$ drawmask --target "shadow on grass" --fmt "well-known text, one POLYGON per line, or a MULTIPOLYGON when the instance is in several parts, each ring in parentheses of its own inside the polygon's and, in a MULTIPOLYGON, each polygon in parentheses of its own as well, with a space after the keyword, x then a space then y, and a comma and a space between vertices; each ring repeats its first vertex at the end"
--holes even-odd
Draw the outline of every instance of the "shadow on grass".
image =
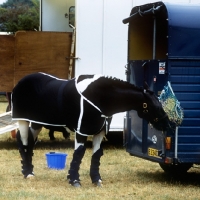
MULTIPOLYGON (((64 140, 57 140, 53 141, 47 140, 42 140, 38 141, 34 148, 37 149, 55 149, 60 148, 58 149, 74 148, 74 140, 66 140, 62 139, 64 140)), ((16 139, 7 139, 9 140, 4 140, 0 141, 0 150, 3 149, 13 150, 18 148, 17 144, 16 139)), ((116 148, 123 149, 122 141, 116 140, 115 142, 111 141, 105 141, 105 139, 102 143, 102 147, 105 149, 111 149, 116 148)), ((86 148, 92 148, 92 141, 87 141, 86 144, 86 148)))
POLYGON ((186 173, 177 175, 171 175, 164 172, 144 172, 138 171, 140 172, 136 172, 136 173, 138 177, 142 177, 143 179, 144 180, 152 182, 157 182, 160 184, 165 184, 182 185, 187 185, 200 186, 200 171, 198 172, 190 172, 190 171, 186 173))
MULTIPOLYGON (((48 129, 44 129, 46 130, 40 133, 43 135, 41 138, 39 134, 39 140, 35 146, 35 149, 51 149, 58 148, 63 149, 70 148, 74 148, 74 135, 71 135, 72 140, 71 138, 71 140, 60 139, 63 137, 58 137, 56 140, 52 141, 48 138, 48 133, 46 132, 46 133, 44 132, 48 129)), ((102 142, 102 146, 104 149, 117 148, 121 149, 124 148, 123 145, 123 133, 121 132, 109 132, 106 136, 106 140, 105 138, 102 142)), ((12 150, 13 149, 17 149, 17 144, 16 139, 14 139, 9 136, 5 136, 0 139, 0 150, 3 149, 8 149, 12 150)), ((86 147, 88 148, 92 148, 92 146, 91 137, 88 137, 88 142, 87 140, 86 147)))

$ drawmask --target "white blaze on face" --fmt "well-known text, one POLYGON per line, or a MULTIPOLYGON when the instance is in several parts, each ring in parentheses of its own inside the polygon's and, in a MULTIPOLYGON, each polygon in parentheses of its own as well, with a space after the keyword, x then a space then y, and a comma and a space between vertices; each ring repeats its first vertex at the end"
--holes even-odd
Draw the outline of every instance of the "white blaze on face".
POLYGON ((77 84, 76 86, 78 91, 81 93, 85 91, 90 84, 95 81, 101 77, 103 76, 98 74, 96 76, 95 74, 93 78, 88 78, 83 80, 78 83, 77 84))

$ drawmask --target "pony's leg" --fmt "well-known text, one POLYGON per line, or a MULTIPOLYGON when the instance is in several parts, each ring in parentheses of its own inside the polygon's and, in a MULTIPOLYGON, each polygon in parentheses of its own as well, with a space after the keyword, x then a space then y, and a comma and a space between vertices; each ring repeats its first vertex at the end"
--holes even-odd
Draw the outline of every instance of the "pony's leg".
POLYGON ((70 133, 68 132, 67 131, 65 127, 62 127, 63 138, 64 137, 66 139, 70 139, 70 133))
POLYGON ((32 147, 34 144, 34 140, 31 132, 29 128, 29 122, 23 121, 19 121, 19 130, 16 135, 19 151, 20 154, 22 159, 21 161, 22 165, 22 173, 26 179, 27 178, 31 177, 34 175, 33 172, 32 158, 33 152, 31 149, 33 149, 32 147))
POLYGON ((103 154, 103 150, 100 146, 104 136, 105 136, 105 131, 103 130, 98 134, 93 136, 93 153, 91 161, 90 172, 90 176, 93 184, 94 184, 101 187, 102 180, 99 172, 100 160, 100 159, 103 154))
POLYGON ((50 140, 55 140, 56 138, 54 136, 54 130, 50 128, 49 131, 49 136, 50 140))
POLYGON ((69 168, 67 179, 68 179, 70 184, 75 187, 79 187, 81 186, 79 177, 79 173, 78 173, 82 159, 85 153, 86 147, 84 145, 87 140, 87 137, 85 136, 80 135, 76 133, 75 136, 75 150, 73 156, 73 158, 70 164, 70 170, 69 168))
POLYGON ((32 133, 35 143, 37 143, 37 140, 38 136, 42 129, 42 125, 40 124, 35 123, 31 123, 31 125, 30 129, 32 133))
POLYGON ((41 129, 41 125, 37 126, 37 128, 36 130, 34 126, 30 128, 29 127, 29 122, 23 121, 19 121, 19 131, 18 131, 16 136, 20 154, 22 159, 21 164, 22 162, 22 172, 25 178, 28 178, 34 176, 33 169, 34 166, 32 164, 33 148, 34 148, 35 141, 41 129))

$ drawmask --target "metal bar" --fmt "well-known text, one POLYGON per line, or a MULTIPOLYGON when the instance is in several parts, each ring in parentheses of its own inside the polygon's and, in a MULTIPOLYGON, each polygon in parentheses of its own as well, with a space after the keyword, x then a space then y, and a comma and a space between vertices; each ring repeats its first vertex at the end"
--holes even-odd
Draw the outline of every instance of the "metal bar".
POLYGON ((175 157, 177 160, 178 156, 178 127, 176 127, 175 134, 175 157))
POLYGON ((154 16, 153 19, 154 19, 153 32, 153 60, 157 59, 156 58, 156 16, 154 16))
POLYGON ((127 18, 123 19, 123 21, 121 21, 125 24, 128 23, 136 17, 140 16, 142 17, 146 15, 150 15, 153 14, 153 15, 160 11, 160 8, 163 6, 161 5, 157 6, 156 9, 153 5, 153 8, 146 10, 142 11, 141 12, 141 7, 142 9, 143 10, 143 6, 138 7, 138 11, 137 11, 127 18))
POLYGON ((165 143, 166 139, 166 132, 163 132, 162 143, 162 155, 165 155, 166 145, 166 141, 165 143))
POLYGON ((70 58, 69 65, 68 79, 70 80, 72 75, 72 71, 73 61, 74 57, 73 57, 75 46, 75 40, 76 28, 70 24, 70 27, 74 28, 73 29, 72 39, 71 48, 70 58))
POLYGON ((66 57, 66 59, 81 59, 78 57, 66 57))
POLYGON ((148 143, 147 145, 148 133, 148 122, 147 121, 143 119, 142 122, 142 153, 145 153, 143 154, 147 153, 148 143))

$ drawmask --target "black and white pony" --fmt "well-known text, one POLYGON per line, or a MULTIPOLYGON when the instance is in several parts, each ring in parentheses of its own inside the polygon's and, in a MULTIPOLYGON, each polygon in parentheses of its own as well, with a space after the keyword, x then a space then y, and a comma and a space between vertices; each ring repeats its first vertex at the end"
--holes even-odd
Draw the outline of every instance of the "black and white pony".
POLYGON ((13 120, 18 120, 19 126, 19 130, 17 134, 17 140, 22 161, 22 172, 25 178, 34 176, 32 163, 33 149, 35 141, 43 125, 58 126, 66 127, 70 130, 75 132, 75 149, 68 173, 67 177, 70 184, 76 187, 80 187, 79 171, 80 165, 86 149, 84 145, 89 135, 93 135, 93 154, 91 159, 90 172, 91 181, 98 186, 101 186, 102 179, 99 172, 100 158, 103 154, 103 150, 100 145, 105 134, 107 133, 113 114, 130 110, 136 110, 139 116, 147 120, 158 130, 165 130, 168 128, 169 120, 155 94, 147 89, 142 89, 135 86, 124 81, 119 80, 115 78, 110 78, 99 75, 81 75, 69 81, 56 78, 50 75, 42 73, 36 73, 27 76, 20 80, 13 90, 12 97, 12 116, 13 120))

